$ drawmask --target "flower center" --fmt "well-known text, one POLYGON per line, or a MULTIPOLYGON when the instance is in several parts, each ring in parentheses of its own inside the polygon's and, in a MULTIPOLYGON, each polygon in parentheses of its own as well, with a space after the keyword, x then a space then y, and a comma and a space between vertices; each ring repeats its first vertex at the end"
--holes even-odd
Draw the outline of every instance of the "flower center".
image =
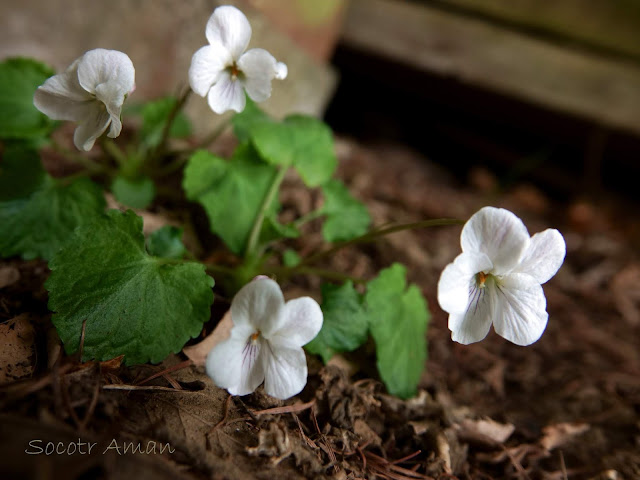
POLYGON ((485 287, 485 283, 489 276, 490 275, 483 272, 478 272, 476 275, 476 283, 479 288, 483 288, 485 287))
POLYGON ((262 331, 258 330, 257 331, 253 333, 250 337, 250 341, 253 343, 255 343, 257 341, 261 334, 261 332, 262 331))
POLYGON ((237 66, 236 63, 233 63, 233 64, 229 69, 231 77, 231 80, 234 81, 237 79, 241 72, 237 66))

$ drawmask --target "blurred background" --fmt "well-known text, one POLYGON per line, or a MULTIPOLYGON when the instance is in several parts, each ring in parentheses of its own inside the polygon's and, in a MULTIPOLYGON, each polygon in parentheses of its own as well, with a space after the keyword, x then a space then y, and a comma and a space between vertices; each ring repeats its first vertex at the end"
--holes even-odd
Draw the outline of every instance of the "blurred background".
MULTIPOLYGON (((222 2, 199 0, 41 0, 1 0, 0 57, 23 55, 42 59, 60 70, 88 49, 100 47, 127 51, 137 69, 137 89, 131 101, 160 97, 187 83, 187 71, 193 51, 206 43, 204 29, 207 18, 218 3, 233 3, 247 13, 255 31, 250 46, 264 47, 290 66, 287 83, 277 85, 266 109, 279 117, 296 110, 325 117, 336 132, 375 145, 381 142, 399 142, 412 147, 466 180, 476 165, 490 170, 503 188, 526 178, 560 199, 595 198, 614 191, 627 200, 640 200, 636 184, 640 168, 640 0, 241 0, 222 2)), ((208 110, 205 101, 190 100, 190 114, 198 119, 196 126, 207 132, 219 119, 208 110)), ((470 181, 483 182, 481 175, 470 181)))

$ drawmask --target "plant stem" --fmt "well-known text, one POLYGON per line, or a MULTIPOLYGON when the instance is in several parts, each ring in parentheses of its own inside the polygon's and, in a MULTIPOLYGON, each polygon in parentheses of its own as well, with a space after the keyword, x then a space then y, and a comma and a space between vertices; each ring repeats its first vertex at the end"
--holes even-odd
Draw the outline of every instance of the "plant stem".
POLYGON ((216 140, 217 140, 230 124, 231 118, 231 115, 226 120, 222 122, 210 133, 206 136, 198 143, 194 149, 198 149, 207 147, 216 140))
POLYGON ((335 244, 334 246, 305 258, 303 258, 300 265, 306 265, 314 263, 321 259, 325 258, 346 247, 357 244, 370 242, 382 236, 405 230, 439 226, 456 225, 461 225, 465 222, 457 219, 451 219, 443 218, 445 219, 424 220, 424 221, 395 225, 374 230, 356 238, 335 244))
POLYGON ((204 265, 207 271, 218 273, 225 275, 233 275, 235 271, 233 268, 215 264, 205 263, 204 265))
POLYGON ((273 267, 264 269, 264 273, 268 275, 270 274, 282 277, 288 278, 295 275, 303 274, 312 275, 332 280, 341 281, 351 281, 355 283, 366 283, 365 279, 359 277, 355 277, 332 270, 305 266, 303 264, 295 267, 273 267))
POLYGON ((264 198, 261 206, 250 233, 244 256, 245 259, 250 258, 255 252, 262 227, 267 211, 276 196, 286 173, 287 169, 281 166, 280 165, 264 198))
POLYGON ((146 164, 151 164, 164 154, 169 136, 171 128, 180 111, 182 110, 191 93, 191 88, 187 86, 180 95, 170 111, 162 131, 160 141, 157 146, 149 155, 146 164))
POLYGON ((76 152, 72 151, 61 145, 54 140, 53 139, 51 145, 54 151, 62 155, 83 166, 91 174, 108 173, 112 170, 104 165, 100 165, 95 163, 83 155, 76 152))
POLYGON ((307 213, 307 214, 303 215, 294 221, 292 223, 295 228, 298 228, 303 225, 326 214, 322 209, 318 209, 307 213))
POLYGON ((103 150, 110 156, 118 163, 120 167, 124 167, 127 163, 127 157, 117 145, 112 140, 107 138, 103 136, 100 140, 100 144, 103 150))

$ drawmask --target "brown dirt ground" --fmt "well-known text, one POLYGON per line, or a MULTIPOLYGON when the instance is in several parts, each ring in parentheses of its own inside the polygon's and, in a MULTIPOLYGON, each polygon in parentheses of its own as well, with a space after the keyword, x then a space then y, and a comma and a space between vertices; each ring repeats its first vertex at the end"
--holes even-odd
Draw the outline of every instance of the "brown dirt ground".
MULTIPOLYGON (((443 217, 467 218, 484 205, 504 206, 519 215, 533 233, 552 226, 564 232, 568 250, 565 266, 545 287, 550 318, 545 335, 532 347, 518 347, 491 333, 485 341, 467 347, 453 343, 435 296, 440 270, 458 254, 460 226, 399 233, 375 244, 340 252, 326 266, 370 279, 377 270, 399 260, 408 266, 410 279, 421 286, 430 304, 429 357, 417 397, 404 402, 387 395, 375 375, 375 362, 370 348, 325 367, 311 357, 309 383, 298 398, 281 403, 258 392, 238 399, 215 387, 199 368, 189 366, 182 354, 169 357, 161 366, 121 367, 118 361, 82 364, 63 354, 50 321, 43 284, 48 272, 44 261, 0 261, 0 472, 0 478, 78 478, 197 479, 288 478, 475 479, 640 479, 640 319, 640 220, 629 215, 629 205, 600 196, 597 202, 558 203, 530 185, 522 184, 501 192, 493 175, 483 170, 474 170, 463 185, 413 151, 394 145, 363 146, 343 138, 338 143, 340 174, 356 195, 367 203, 377 224, 443 217), (34 439, 43 449, 50 440, 65 452, 59 455, 26 455, 34 439), (140 445, 145 454, 123 453, 129 443, 140 445), (158 452, 167 442, 173 451, 158 452), (89 455, 88 442, 96 443, 89 455)), ((305 191, 294 178, 289 178, 282 196, 285 218, 304 213, 319 201, 319 195, 305 191)), ((291 296, 304 292, 317 296, 319 279, 297 278, 283 288, 291 296)), ((322 246, 316 224, 309 224, 306 241, 295 246, 305 253, 322 246)), ((219 319, 227 306, 223 300, 214 307, 214 319, 219 319)))

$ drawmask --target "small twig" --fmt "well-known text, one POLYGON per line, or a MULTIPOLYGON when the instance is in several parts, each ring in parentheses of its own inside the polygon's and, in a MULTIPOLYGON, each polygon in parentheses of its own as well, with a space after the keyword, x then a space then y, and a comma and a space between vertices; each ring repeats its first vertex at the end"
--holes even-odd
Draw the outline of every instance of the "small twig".
POLYGON ((163 373, 162 376, 174 389, 181 390, 183 389, 181 385, 174 379, 166 373, 163 373))
MULTIPOLYGON (((85 415, 79 426, 80 430, 84 430, 88 424, 95 410, 98 401, 101 383, 99 374, 97 380, 94 390, 89 406, 85 415)), ((99 364, 97 364, 99 370, 99 364)))
POLYGON ((85 337, 85 332, 87 319, 85 319, 82 324, 80 341, 79 352, 79 359, 81 363, 82 361, 83 351, 84 347, 85 337))
POLYGON ((401 480, 418 479, 422 480, 431 479, 432 477, 419 473, 415 471, 400 467, 396 464, 411 458, 412 458, 422 452, 418 451, 408 456, 392 462, 371 452, 365 452, 365 456, 369 458, 372 471, 378 475, 382 475, 395 480, 401 480))
POLYGON ((306 403, 298 403, 288 406, 276 407, 258 411, 251 411, 257 417, 268 414, 298 413, 310 408, 315 404, 315 399, 313 399, 306 403))
POLYGON ((71 405, 70 398, 67 386, 64 377, 60 377, 60 384, 62 396, 67 412, 68 412, 77 428, 80 428, 81 422, 74 409, 71 405))
POLYGON ((362 471, 366 471, 367 464, 367 460, 366 456, 362 450, 359 446, 356 446, 356 450, 359 454, 361 458, 363 465, 362 469, 364 470, 362 471))
POLYGON ((399 459, 392 461, 391 464, 395 464, 402 463, 409 460, 409 459, 413 458, 423 452, 421 450, 417 450, 417 451, 413 453, 399 459))
POLYGON ((511 462, 511 463, 520 476, 525 478, 527 480, 531 480, 531 479, 528 474, 524 468, 521 464, 519 460, 514 457, 510 451, 510 450, 505 447, 503 447, 503 448, 511 462))
POLYGON ((209 435, 225 424, 227 420, 229 412, 229 408, 231 403, 232 397, 233 396, 229 394, 225 402, 224 410, 222 419, 212 428, 207 432, 207 435, 209 435))
POLYGON ((256 416, 246 405, 240 398, 241 397, 232 397, 240 403, 242 407, 256 424, 258 423, 258 419, 256 416))
POLYGON ((318 448, 318 445, 305 434, 304 431, 303 426, 298 417, 295 413, 291 412, 291 414, 295 420, 298 426, 300 434, 305 443, 310 447, 316 449, 318 448))
POLYGON ((560 458, 561 468, 564 480, 568 480, 568 476, 565 462, 564 457, 562 450, 559 450, 559 454, 560 458))
POLYGON ((102 390, 110 390, 133 391, 154 391, 167 392, 188 393, 192 393, 191 391, 182 389, 180 390, 173 388, 157 386, 143 386, 133 385, 119 384, 117 385, 106 385, 102 386, 102 390))
POLYGON ((143 380, 135 383, 135 385, 142 385, 154 379, 169 373, 185 368, 192 364, 192 360, 187 360, 175 365, 167 368, 159 372, 158 372, 143 380))

